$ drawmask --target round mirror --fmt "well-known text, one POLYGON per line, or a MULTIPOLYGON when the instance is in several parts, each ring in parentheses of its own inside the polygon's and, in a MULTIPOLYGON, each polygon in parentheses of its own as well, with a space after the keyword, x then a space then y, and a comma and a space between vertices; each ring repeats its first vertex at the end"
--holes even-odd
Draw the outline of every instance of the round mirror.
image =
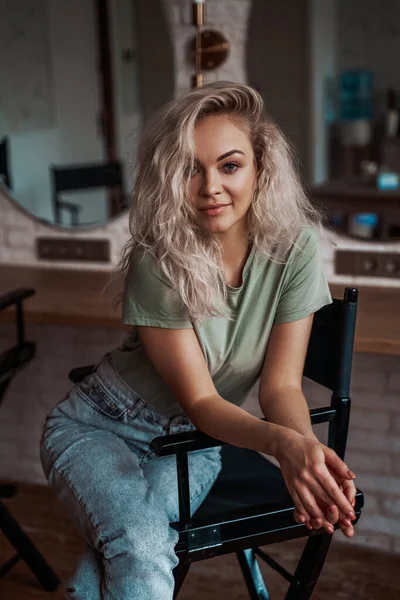
POLYGON ((0 181, 7 187, 19 206, 41 221, 61 227, 87 228, 104 224, 128 208, 135 169, 136 146, 141 123, 160 106, 172 99, 175 89, 173 52, 169 31, 160 0, 91 0, 47 2, 24 0, 18 3, 8 2, 0 20, 0 36, 2 47, 8 50, 0 53, 0 181))

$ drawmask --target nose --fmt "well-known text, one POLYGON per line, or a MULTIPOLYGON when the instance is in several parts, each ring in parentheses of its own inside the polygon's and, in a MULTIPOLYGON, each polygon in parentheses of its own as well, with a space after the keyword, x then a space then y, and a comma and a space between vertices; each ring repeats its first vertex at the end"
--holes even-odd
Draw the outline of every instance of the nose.
POLYGON ((218 171, 214 169, 213 171, 203 172, 202 177, 201 183, 200 194, 204 196, 213 196, 222 193, 222 187, 218 171))

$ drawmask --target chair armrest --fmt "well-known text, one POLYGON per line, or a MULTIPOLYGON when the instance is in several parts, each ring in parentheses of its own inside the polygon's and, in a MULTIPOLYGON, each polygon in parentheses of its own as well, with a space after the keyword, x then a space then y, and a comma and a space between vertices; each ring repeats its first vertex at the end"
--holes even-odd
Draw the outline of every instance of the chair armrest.
POLYGON ((74 383, 78 383, 82 381, 85 377, 93 372, 95 368, 94 364, 86 366, 85 366, 72 369, 69 373, 68 376, 70 380, 74 383))
POLYGON ((158 437, 153 439, 150 445, 151 450, 158 456, 165 456, 187 452, 219 446, 225 445, 225 442, 211 437, 198 430, 192 430, 194 431, 185 432, 158 437))
POLYGON ((30 288, 19 288, 0 296, 0 311, 7 308, 11 305, 21 303, 25 299, 35 294, 35 290, 30 288))
MULTIPOLYGON (((164 456, 204 449, 224 445, 227 443, 207 435, 199 430, 192 431, 157 437, 151 442, 150 449, 158 456, 164 456)), ((317 424, 334 420, 337 411, 328 407, 309 410, 312 424, 317 424)), ((265 417, 260 419, 266 421, 265 417)))

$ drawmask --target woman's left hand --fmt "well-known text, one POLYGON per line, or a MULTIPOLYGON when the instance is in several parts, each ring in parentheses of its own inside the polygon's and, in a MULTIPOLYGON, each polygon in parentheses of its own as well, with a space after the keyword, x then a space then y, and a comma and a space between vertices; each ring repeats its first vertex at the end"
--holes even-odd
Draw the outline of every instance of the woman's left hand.
MULTIPOLYGON (((353 507, 353 509, 355 505, 356 487, 352 480, 341 479, 336 473, 331 470, 331 474, 335 479, 337 483, 353 507)), ((331 514, 332 518, 336 518, 335 523, 338 522, 339 526, 343 533, 347 537, 353 537, 354 533, 354 528, 350 520, 346 518, 341 514, 336 505, 331 514)))
MULTIPOLYGON (((350 519, 346 517, 341 513, 336 505, 328 505, 319 499, 317 502, 324 514, 328 523, 334 524, 338 523, 341 530, 346 537, 353 537, 354 533, 354 528, 350 519)), ((355 505, 356 486, 352 480, 344 479, 337 475, 335 471, 328 467, 329 471, 336 481, 338 485, 354 508, 355 505)), ((322 520, 309 517, 305 522, 306 526, 310 529, 320 529, 323 525, 322 520)), ((304 522, 304 517, 296 509, 294 512, 294 517, 297 522, 304 522)))

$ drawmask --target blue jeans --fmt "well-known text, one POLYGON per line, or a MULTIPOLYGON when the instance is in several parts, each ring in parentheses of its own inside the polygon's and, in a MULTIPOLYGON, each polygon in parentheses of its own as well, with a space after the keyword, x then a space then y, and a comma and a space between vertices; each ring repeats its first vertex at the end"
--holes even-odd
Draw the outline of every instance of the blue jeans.
MULTIPOLYGON (((149 447, 154 437, 195 429, 188 417, 163 414, 154 409, 125 385, 106 356, 91 375, 74 387, 67 397, 54 408, 46 419, 41 444, 41 457, 43 468, 49 483, 73 520, 86 542, 86 549, 73 576, 66 584, 66 599, 74 600, 172 600, 174 588, 173 568, 179 563, 174 550, 179 535, 169 524, 179 519, 176 462, 175 456, 157 458, 149 447)), ((192 513, 200 506, 213 484, 221 468, 220 447, 189 453, 189 475, 192 513)))

